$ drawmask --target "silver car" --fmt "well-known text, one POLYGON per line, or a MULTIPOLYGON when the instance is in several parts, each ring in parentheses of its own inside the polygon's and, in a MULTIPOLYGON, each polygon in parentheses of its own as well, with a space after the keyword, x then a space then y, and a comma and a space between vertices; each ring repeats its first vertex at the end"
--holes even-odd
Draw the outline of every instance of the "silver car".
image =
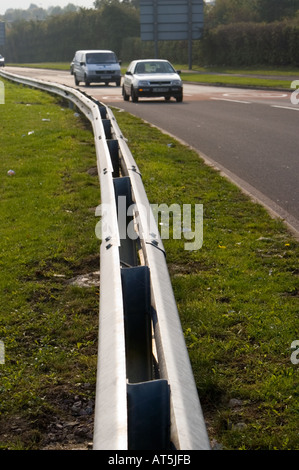
POLYGON ((181 71, 176 71, 168 60, 149 59, 147 60, 136 60, 131 62, 125 74, 123 82, 122 91, 123 99, 127 102, 131 96, 132 102, 137 102, 139 98, 146 97, 150 98, 157 97, 163 97, 168 101, 171 97, 175 98, 177 102, 182 102, 183 98, 183 86, 182 81, 179 75, 181 71))
POLYGON ((5 64, 5 60, 4 57, 0 54, 0 67, 3 66, 4 68, 5 64))

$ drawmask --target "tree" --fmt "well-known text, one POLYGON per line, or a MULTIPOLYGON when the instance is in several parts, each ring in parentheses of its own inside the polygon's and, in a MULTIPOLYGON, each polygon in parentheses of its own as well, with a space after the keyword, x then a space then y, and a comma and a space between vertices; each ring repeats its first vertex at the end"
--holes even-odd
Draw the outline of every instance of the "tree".
POLYGON ((43 21, 36 21, 36 17, 30 21, 20 21, 11 23, 7 37, 6 52, 7 60, 14 62, 70 61, 76 49, 113 49, 120 57, 123 42, 128 38, 139 36, 139 16, 137 10, 130 4, 113 0, 111 4, 104 3, 100 9, 81 9, 75 12, 72 11, 55 15, 51 14, 43 21))
POLYGON ((119 0, 95 0, 94 3, 94 7, 98 9, 99 9, 106 5, 110 5, 114 3, 119 3, 119 0))
POLYGON ((138 0, 95 0, 94 3, 94 7, 97 9, 99 9, 106 5, 120 4, 132 6, 135 8, 139 8, 139 5, 140 1, 138 0))
POLYGON ((232 23, 241 22, 256 21, 257 19, 256 4, 255 6, 257 0, 216 0, 215 4, 211 6, 206 7, 205 12, 205 27, 212 28, 218 25, 223 24, 228 24, 232 23))
POLYGON ((299 9, 299 0, 257 0, 256 5, 257 10, 259 17, 261 21, 271 22, 284 19, 285 18, 295 18, 296 13, 299 9))
POLYGON ((207 28, 212 28, 222 24, 227 24, 239 22, 271 22, 284 19, 286 18, 291 19, 295 18, 296 14, 299 10, 299 0, 216 0, 215 4, 206 8, 205 22, 207 28))

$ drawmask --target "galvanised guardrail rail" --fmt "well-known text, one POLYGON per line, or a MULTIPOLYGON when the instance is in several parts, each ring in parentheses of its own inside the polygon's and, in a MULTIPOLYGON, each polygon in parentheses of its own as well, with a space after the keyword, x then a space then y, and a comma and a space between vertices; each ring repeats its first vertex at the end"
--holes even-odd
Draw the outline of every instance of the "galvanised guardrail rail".
POLYGON ((97 377, 93 445, 94 450, 209 450, 210 445, 171 284, 165 257, 165 252, 151 208, 143 186, 141 174, 111 110, 98 101, 76 89, 55 83, 37 80, 1 71, 0 75, 7 79, 59 95, 74 104, 90 121, 93 128, 98 170, 101 189, 101 203, 96 214, 101 216, 100 283, 99 337, 97 377), (119 220, 125 216, 125 226, 133 225, 137 237, 130 236, 119 225, 119 220))

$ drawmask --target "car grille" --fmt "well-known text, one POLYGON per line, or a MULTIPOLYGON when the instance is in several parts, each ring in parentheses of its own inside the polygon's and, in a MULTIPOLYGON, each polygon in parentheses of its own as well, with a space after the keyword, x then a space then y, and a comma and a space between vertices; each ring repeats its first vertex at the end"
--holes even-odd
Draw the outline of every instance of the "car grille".
POLYGON ((151 86, 169 86, 171 85, 171 81, 151 81, 149 82, 151 86))
POLYGON ((96 74, 103 75, 108 74, 106 75, 111 75, 115 73, 115 71, 110 71, 105 70, 101 71, 96 71, 96 74))

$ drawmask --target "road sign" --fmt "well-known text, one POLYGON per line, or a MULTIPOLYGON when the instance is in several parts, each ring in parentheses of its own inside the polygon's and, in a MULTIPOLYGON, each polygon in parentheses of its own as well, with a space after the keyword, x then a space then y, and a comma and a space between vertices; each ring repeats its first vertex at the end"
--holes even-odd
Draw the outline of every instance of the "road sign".
POLYGON ((150 41, 159 40, 184 40, 193 39, 200 39, 203 27, 203 0, 140 0, 140 17, 141 39, 150 41))
POLYGON ((156 45, 156 55, 157 53, 157 45, 158 41, 173 40, 189 40, 189 49, 191 49, 192 40, 200 39, 202 34, 203 26, 203 0, 140 0, 140 24, 141 40, 148 41, 154 41, 156 45))
POLYGON ((5 22, 1 22, 0 20, 0 46, 6 45, 5 44, 5 22))

